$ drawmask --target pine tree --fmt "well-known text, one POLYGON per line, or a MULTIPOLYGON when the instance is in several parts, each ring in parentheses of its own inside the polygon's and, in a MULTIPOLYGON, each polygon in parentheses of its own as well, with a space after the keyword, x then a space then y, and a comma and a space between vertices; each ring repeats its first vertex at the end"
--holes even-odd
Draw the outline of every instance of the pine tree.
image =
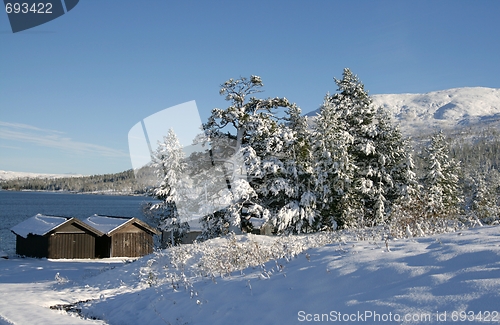
MULTIPOLYGON (((206 224, 209 228, 211 224, 223 225, 235 230, 242 227, 251 229, 251 225, 246 218, 241 218, 244 207, 250 206, 261 211, 261 216, 268 216, 276 204, 270 197, 282 191, 283 182, 280 178, 284 167, 278 155, 268 155, 273 148, 278 153, 283 145, 282 139, 276 135, 280 130, 277 112, 292 105, 286 98, 274 98, 260 99, 250 96, 261 91, 263 84, 259 76, 251 76, 250 78, 230 79, 221 85, 220 94, 225 96, 226 100, 230 102, 230 106, 225 109, 215 108, 204 127, 211 143, 215 163, 230 165, 228 173, 228 181, 231 192, 231 200, 226 209, 212 216, 212 222, 206 224), (215 217, 224 219, 220 222, 213 220, 215 217), (272 181, 274 186, 267 186, 272 181), (234 189, 234 183, 239 186, 234 189)), ((223 233, 229 230, 225 229, 214 232, 223 233)), ((215 233, 208 229, 206 233, 215 233)))
POLYGON ((426 162, 425 173, 423 181, 428 200, 427 207, 428 213, 435 216, 449 216, 458 212, 458 205, 462 200, 459 184, 459 174, 460 168, 459 163, 449 156, 449 150, 445 141, 444 135, 441 131, 433 136, 428 147, 425 150, 424 162, 426 162))
POLYGON ((327 95, 314 124, 312 138, 313 148, 314 174, 316 179, 315 190, 318 202, 318 206, 321 211, 321 217, 318 221, 317 228, 328 227, 334 228, 336 224, 341 227, 356 227, 356 214, 360 209, 359 203, 354 198, 353 180, 356 167, 349 149, 353 142, 353 136, 349 133, 346 122, 341 119, 340 113, 330 101, 331 96, 327 95))
POLYGON ((279 167, 272 170, 261 184, 262 199, 267 203, 262 204, 271 211, 272 222, 276 227, 277 233, 293 233, 310 232, 316 230, 314 226, 318 213, 316 206, 316 197, 314 191, 314 183, 312 171, 310 135, 305 117, 301 115, 301 109, 293 104, 286 109, 284 121, 278 123, 274 133, 267 138, 280 146, 274 146, 266 150, 263 159, 263 169, 267 171, 266 162, 272 161, 271 166, 279 167))
POLYGON ((179 212, 176 206, 182 201, 186 202, 185 191, 185 180, 183 179, 186 168, 185 156, 177 137, 173 129, 169 129, 168 133, 164 138, 164 142, 159 142, 158 147, 153 154, 153 165, 156 174, 160 182, 152 191, 152 196, 161 202, 152 205, 150 209, 158 223, 158 227, 163 230, 171 233, 171 245, 177 244, 184 233, 189 230, 189 226, 187 222, 179 219, 179 212))
POLYGON ((385 223, 394 202, 406 193, 415 180, 409 147, 403 138, 398 128, 394 126, 388 114, 382 108, 376 109, 362 83, 347 67, 341 80, 335 79, 339 91, 331 96, 327 95, 317 125, 315 141, 319 147, 326 145, 332 149, 319 149, 326 157, 317 154, 320 164, 317 170, 319 174, 319 188, 323 190, 323 198, 335 192, 339 195, 325 212, 334 214, 342 227, 368 226, 385 223), (330 183, 329 187, 325 187, 324 183, 330 183), (332 172, 332 167, 338 170, 332 172), (341 218, 338 213, 344 214, 341 218))
POLYGON ((332 104, 339 115, 339 119, 343 121, 346 130, 352 137, 352 142, 346 149, 351 156, 355 166, 354 173, 352 180, 353 190, 351 194, 352 199, 360 202, 363 210, 359 216, 357 222, 361 225, 371 225, 375 223, 376 219, 376 208, 384 208, 380 205, 385 201, 382 184, 380 184, 381 179, 380 170, 378 170, 379 158, 376 149, 375 137, 377 133, 375 121, 375 115, 376 111, 371 103, 371 100, 361 81, 348 69, 346 68, 343 73, 342 80, 334 79, 338 86, 338 92, 327 99, 332 104), (375 206, 378 201, 379 206, 375 206))
MULTIPOLYGON (((411 202, 416 196, 420 190, 415 171, 415 167, 412 155, 412 149, 410 146, 410 140, 403 137, 399 127, 395 125, 387 112, 381 108, 376 111, 377 129, 375 138, 376 150, 378 157, 378 174, 379 184, 383 184, 383 189, 379 189, 379 193, 383 192, 384 196, 379 198, 379 200, 385 200, 386 213, 391 213, 393 204, 399 204, 404 201, 406 205, 411 202)), ((377 210, 375 220, 380 223, 385 221, 381 211, 377 210)), ((380 204, 376 203, 377 207, 380 204)))
POLYGON ((291 105, 287 111, 286 126, 293 131, 293 140, 290 147, 287 163, 290 171, 289 173, 292 177, 292 181, 296 187, 296 200, 299 207, 299 215, 298 222, 294 224, 293 232, 311 232, 316 230, 315 223, 319 216, 319 211, 317 205, 317 200, 314 189, 314 185, 315 181, 313 165, 312 154, 311 133, 308 124, 307 117, 301 115, 301 110, 297 105, 291 105))
POLYGON ((476 173, 473 177, 474 185, 471 208, 474 215, 486 223, 492 223, 500 218, 500 203, 499 199, 500 195, 500 173, 495 169, 491 169, 486 174, 480 173, 476 173))

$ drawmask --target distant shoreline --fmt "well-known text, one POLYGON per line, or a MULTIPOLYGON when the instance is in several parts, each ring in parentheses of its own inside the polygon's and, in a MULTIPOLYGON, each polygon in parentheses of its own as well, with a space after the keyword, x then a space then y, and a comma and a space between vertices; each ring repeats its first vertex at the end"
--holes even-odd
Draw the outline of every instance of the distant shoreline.
POLYGON ((151 172, 147 171, 143 171, 137 176, 133 170, 129 170, 118 173, 86 176, 78 176, 74 175, 70 177, 48 178, 39 177, 27 178, 3 178, 0 172, 0 186, 3 190, 28 191, 39 191, 94 194, 105 195, 146 195, 151 185, 150 176, 151 172))
POLYGON ((138 197, 143 196, 147 196, 146 194, 142 194, 126 192, 108 191, 100 191, 82 192, 78 191, 52 190, 38 190, 22 189, 18 190, 14 189, 4 189, 0 188, 0 192, 31 192, 42 193, 65 194, 72 194, 79 195, 84 194, 93 195, 97 195, 120 196, 136 196, 138 197))

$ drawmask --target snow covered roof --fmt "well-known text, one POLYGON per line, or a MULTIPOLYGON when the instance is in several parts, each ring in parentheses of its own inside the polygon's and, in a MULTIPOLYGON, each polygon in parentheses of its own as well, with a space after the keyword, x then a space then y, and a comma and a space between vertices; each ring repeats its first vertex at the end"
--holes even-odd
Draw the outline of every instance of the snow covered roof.
POLYGON ((28 234, 39 235, 43 236, 71 219, 70 217, 49 216, 38 214, 22 222, 11 228, 11 231, 20 236, 27 238, 28 234))
POLYGON ((254 229, 261 229, 262 227, 267 221, 266 219, 260 218, 250 217, 249 220, 252 225, 254 229))
POLYGON ((11 231, 20 236, 27 238, 28 234, 38 235, 43 236, 67 222, 76 222, 100 236, 104 234, 109 234, 126 224, 133 222, 153 233, 157 233, 157 230, 151 227, 145 223, 135 218, 107 216, 94 215, 82 221, 71 217, 49 216, 38 214, 26 220, 11 228, 11 231))
POLYGON ((190 231, 200 231, 202 230, 202 226, 201 221, 202 216, 197 215, 193 216, 185 221, 188 222, 190 229, 190 231))
POLYGON ((120 217, 102 216, 95 214, 94 215, 84 220, 84 222, 103 233, 108 234, 114 230, 122 226, 128 222, 132 220, 132 218, 124 217, 120 217))
POLYGON ((138 224, 152 232, 157 234, 157 230, 153 229, 148 225, 135 218, 126 217, 108 216, 102 216, 96 214, 92 216, 85 219, 83 222, 105 234, 110 235, 114 231, 122 227, 126 224, 133 222, 138 224))

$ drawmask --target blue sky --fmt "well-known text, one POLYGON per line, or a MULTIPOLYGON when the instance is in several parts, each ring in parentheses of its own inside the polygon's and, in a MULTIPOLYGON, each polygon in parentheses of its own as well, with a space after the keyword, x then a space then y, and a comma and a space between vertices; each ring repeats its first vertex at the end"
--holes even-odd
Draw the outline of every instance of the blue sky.
POLYGON ((118 172, 131 168, 127 136, 130 128, 148 116, 171 106, 195 100, 203 122, 214 107, 225 108, 227 104, 218 92, 219 85, 228 79, 254 74, 262 77, 266 97, 284 96, 297 103, 305 113, 318 108, 326 92, 337 90, 332 77, 341 77, 343 67, 349 67, 364 83, 370 94, 393 93, 420 93, 457 87, 476 86, 500 88, 500 1, 289 1, 194 1, 82 0, 73 10, 59 18, 35 28, 12 34, 6 13, 0 13, 0 170, 48 173, 96 174, 118 172))

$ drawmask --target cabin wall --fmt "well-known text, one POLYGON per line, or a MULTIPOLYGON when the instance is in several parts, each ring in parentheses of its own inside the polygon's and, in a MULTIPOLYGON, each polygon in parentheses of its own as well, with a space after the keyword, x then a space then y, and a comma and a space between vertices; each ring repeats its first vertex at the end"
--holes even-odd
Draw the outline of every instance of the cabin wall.
POLYGON ((16 254, 23 256, 34 257, 39 258, 48 257, 48 241, 47 237, 36 235, 29 234, 26 239, 22 236, 16 235, 16 254))
POLYGON ((112 234, 111 239, 111 257, 138 257, 150 254, 153 252, 153 238, 151 234, 138 227, 136 224, 131 223, 125 226, 118 231, 112 234))
POLYGON ((185 234, 184 235, 181 240, 181 243, 184 244, 192 244, 197 238, 197 237, 201 235, 201 231, 192 231, 185 234))
POLYGON ((75 223, 68 223, 56 229, 56 231, 48 235, 48 257, 56 259, 63 258, 95 258, 95 249, 96 235, 90 233, 79 225, 75 223))
POLYGON ((48 257, 55 259, 68 258, 66 259, 79 258, 95 258, 95 237, 89 234, 81 233, 56 233, 49 236, 48 257))
POLYGON ((153 252, 153 240, 151 235, 143 232, 139 233, 131 233, 121 232, 112 235, 111 240, 112 243, 111 254, 112 257, 138 257, 150 254, 153 252))

